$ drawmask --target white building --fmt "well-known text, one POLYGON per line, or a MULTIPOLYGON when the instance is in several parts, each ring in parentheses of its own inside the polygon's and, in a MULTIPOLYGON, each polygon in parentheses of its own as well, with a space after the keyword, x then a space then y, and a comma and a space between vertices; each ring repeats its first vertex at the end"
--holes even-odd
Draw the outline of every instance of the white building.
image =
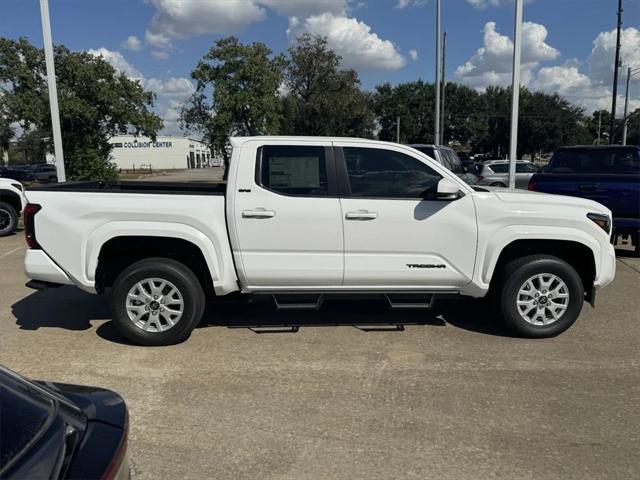
POLYGON ((213 157, 210 151, 204 143, 193 139, 181 137, 157 136, 155 143, 150 138, 130 135, 112 137, 109 142, 112 146, 111 159, 121 170, 142 170, 146 169, 161 170, 202 168, 222 165, 222 161, 213 157))

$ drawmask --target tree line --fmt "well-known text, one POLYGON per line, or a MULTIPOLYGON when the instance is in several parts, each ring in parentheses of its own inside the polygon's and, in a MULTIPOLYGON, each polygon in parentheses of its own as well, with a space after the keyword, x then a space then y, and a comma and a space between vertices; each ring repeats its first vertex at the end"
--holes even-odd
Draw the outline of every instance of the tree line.
MULTIPOLYGON (((229 161, 228 137, 235 135, 266 135, 352 136, 396 141, 396 119, 400 119, 400 142, 405 143, 429 143, 433 142, 435 85, 421 80, 393 85, 384 82, 370 91, 364 90, 356 70, 344 68, 341 57, 329 48, 325 38, 304 34, 283 54, 275 54, 263 43, 244 44, 234 37, 217 40, 191 72, 197 91, 184 103, 180 119, 182 130, 201 136, 215 154, 229 161)), ((109 138, 116 134, 133 133, 154 138, 162 128, 162 121, 152 110, 156 95, 145 90, 140 81, 130 79, 99 57, 57 46, 55 57, 67 175, 70 179, 113 178, 118 174, 109 159, 109 138)), ((0 38, 0 150, 7 147, 15 133, 10 126, 18 122, 24 131, 18 143, 26 148, 51 150, 51 131, 43 51, 30 44, 26 39, 12 40, 0 38)), ((444 142, 464 150, 501 157, 508 151, 511 99, 510 88, 490 87, 483 92, 449 81, 446 85, 446 110, 444 116, 444 142)), ((587 116, 583 109, 558 96, 521 88, 518 156, 548 152, 562 145, 579 144, 608 143, 605 131, 611 115, 603 111, 587 116)), ((630 123, 628 143, 640 143, 640 126, 638 118, 630 123)))

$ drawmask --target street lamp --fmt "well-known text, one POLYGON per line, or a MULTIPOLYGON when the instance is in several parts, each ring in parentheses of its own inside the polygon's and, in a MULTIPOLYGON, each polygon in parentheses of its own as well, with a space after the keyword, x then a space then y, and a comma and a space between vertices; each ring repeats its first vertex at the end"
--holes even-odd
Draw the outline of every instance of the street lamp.
POLYGON ((627 78, 625 100, 624 114, 623 119, 624 119, 623 134, 622 144, 626 145, 627 139, 628 117, 628 108, 630 85, 630 81, 632 77, 640 72, 640 67, 633 69, 630 66, 627 71, 627 78))

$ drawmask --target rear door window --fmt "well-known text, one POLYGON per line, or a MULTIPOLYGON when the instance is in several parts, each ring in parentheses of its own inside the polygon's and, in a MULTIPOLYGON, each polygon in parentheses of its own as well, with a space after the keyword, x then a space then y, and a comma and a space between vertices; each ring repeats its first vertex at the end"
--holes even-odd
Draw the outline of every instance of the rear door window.
POLYGON ((259 153, 259 172, 258 179, 261 186, 278 193, 295 196, 328 196, 327 167, 324 146, 281 146, 267 145, 262 147, 259 153))
POLYGON ((521 164, 516 164, 516 173, 534 173, 538 170, 537 169, 534 165, 526 163, 519 163, 521 164))
POLYGON ((489 165, 489 167, 494 173, 498 173, 500 174, 504 173, 508 173, 508 164, 504 163, 506 164, 495 164, 489 165))

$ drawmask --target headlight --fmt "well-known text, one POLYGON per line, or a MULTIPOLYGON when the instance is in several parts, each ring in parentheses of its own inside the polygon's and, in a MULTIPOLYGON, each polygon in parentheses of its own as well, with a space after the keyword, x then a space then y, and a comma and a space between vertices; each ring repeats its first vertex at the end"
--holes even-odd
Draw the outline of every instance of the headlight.
POLYGON ((608 215, 596 213, 590 213, 586 216, 594 222, 604 230, 607 234, 611 234, 611 219, 608 215))
POLYGON ((21 191, 23 191, 23 186, 21 184, 17 183, 12 183, 11 185, 15 188, 21 191))

